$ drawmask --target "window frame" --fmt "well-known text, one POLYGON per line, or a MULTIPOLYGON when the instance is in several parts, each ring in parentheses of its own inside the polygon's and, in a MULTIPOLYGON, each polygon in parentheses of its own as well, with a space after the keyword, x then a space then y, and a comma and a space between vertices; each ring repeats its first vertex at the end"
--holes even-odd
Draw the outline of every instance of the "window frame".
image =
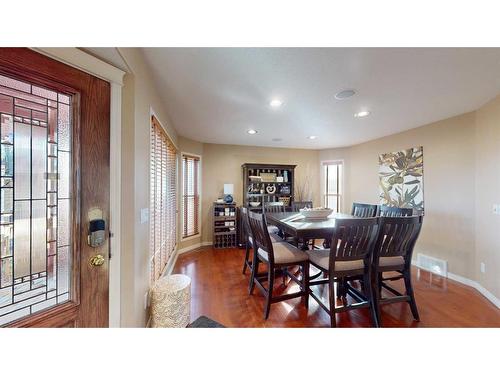
POLYGON ((328 195, 338 196, 338 211, 339 213, 343 212, 344 207, 345 193, 345 164, 343 159, 334 159, 330 160, 322 160, 320 163, 320 171, 321 201, 321 206, 325 206, 326 202, 326 195, 325 186, 326 182, 325 165, 342 165, 342 170, 340 174, 339 173, 340 182, 338 186, 341 193, 339 194, 330 194, 328 195))
POLYGON ((181 179, 180 210, 180 242, 184 242, 199 238, 201 238, 202 228, 202 172, 202 156, 194 153, 186 152, 181 152, 180 157, 180 165, 181 163, 180 171, 181 179), (185 187, 184 182, 185 182, 184 175, 184 156, 199 158, 198 166, 197 187, 199 204, 198 209, 198 233, 196 234, 184 237, 184 225, 185 221, 184 212, 184 192, 185 187))

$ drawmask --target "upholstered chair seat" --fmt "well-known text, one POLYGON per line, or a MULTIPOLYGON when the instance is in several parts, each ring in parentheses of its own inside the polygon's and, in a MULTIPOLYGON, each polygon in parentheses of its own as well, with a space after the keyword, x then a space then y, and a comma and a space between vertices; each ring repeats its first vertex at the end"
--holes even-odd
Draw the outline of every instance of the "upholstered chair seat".
MULTIPOLYGON (((330 250, 311 250, 306 252, 310 259, 311 263, 319 265, 322 268, 327 271, 329 271, 329 262, 330 250)), ((335 261, 335 271, 345 271, 364 270, 364 264, 363 260, 355 260, 351 261, 335 261)))
MULTIPOLYGON (((274 264, 284 264, 305 261, 309 258, 305 252, 286 242, 273 242, 274 258, 274 264)), ((259 249, 258 253, 264 261, 268 262, 268 254, 264 249, 259 249)))

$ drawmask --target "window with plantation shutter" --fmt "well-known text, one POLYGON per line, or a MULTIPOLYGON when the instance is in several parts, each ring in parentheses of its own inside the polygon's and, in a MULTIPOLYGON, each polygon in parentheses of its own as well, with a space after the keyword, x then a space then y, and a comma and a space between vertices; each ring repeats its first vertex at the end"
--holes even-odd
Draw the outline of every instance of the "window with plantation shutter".
POLYGON ((188 155, 183 154, 182 159, 183 183, 183 238, 194 236, 199 234, 199 207, 200 203, 199 194, 199 178, 200 158, 196 156, 188 155))
POLYGON ((176 186, 177 164, 177 152, 175 147, 160 124, 153 115, 151 123, 150 195, 150 249, 151 283, 154 283, 162 274, 175 248, 177 228, 176 221, 176 209, 177 205, 176 186))

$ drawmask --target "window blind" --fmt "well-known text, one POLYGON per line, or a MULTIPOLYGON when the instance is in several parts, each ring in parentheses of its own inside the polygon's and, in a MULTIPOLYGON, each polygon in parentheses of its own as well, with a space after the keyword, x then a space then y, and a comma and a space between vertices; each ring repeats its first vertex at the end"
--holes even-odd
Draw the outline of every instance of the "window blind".
POLYGON ((176 190, 177 152, 175 147, 156 118, 153 115, 151 123, 150 178, 150 231, 151 283, 154 283, 162 274, 175 248, 176 242, 176 210, 177 202, 176 190))
POLYGON ((332 209, 336 212, 341 212, 342 194, 343 163, 340 161, 332 161, 330 162, 323 162, 323 176, 324 180, 323 184, 324 196, 324 206, 332 209))
POLYGON ((199 203, 199 166, 200 160, 198 156, 183 155, 182 159, 183 167, 183 238, 193 236, 199 234, 199 203))

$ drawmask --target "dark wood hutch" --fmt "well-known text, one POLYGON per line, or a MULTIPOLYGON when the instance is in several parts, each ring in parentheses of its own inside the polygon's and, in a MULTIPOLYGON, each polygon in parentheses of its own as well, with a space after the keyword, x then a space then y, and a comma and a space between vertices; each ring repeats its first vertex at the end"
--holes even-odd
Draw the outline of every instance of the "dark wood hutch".
POLYGON ((294 189, 295 169, 296 165, 246 163, 242 165, 243 181, 243 200, 242 204, 250 209, 261 210, 263 206, 266 202, 277 202, 281 201, 286 207, 290 207, 294 199, 294 189), (249 202, 255 202, 252 206, 249 202))
MULTIPOLYGON (((296 165, 272 164, 246 163, 242 165, 243 184, 242 205, 254 211, 261 211, 266 202, 275 202, 282 201, 288 210, 294 200, 294 191, 295 169, 296 165), (252 206, 249 202, 255 202, 252 206)), ((243 226, 239 223, 239 233, 240 247, 244 243, 243 232, 242 230, 243 226)), ((238 221, 240 221, 241 216, 239 216, 238 221)))

